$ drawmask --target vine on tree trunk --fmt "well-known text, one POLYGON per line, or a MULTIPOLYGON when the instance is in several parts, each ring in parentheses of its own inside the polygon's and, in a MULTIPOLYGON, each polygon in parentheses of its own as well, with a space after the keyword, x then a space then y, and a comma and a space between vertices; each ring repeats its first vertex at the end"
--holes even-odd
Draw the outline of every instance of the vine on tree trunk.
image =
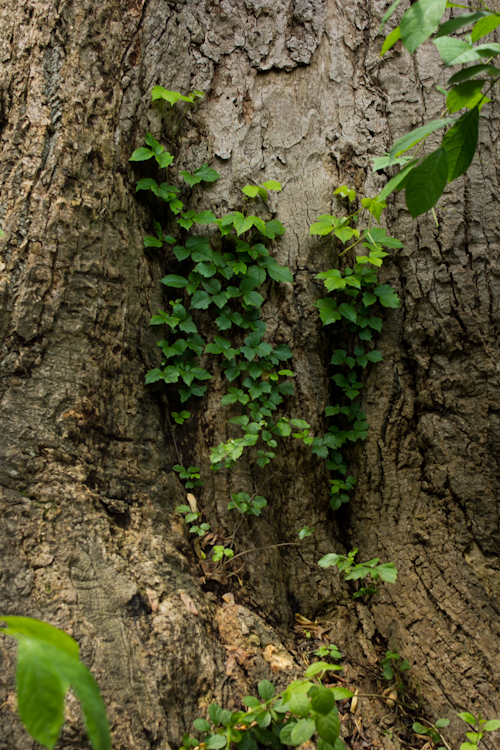
MULTIPOLYGON (((284 366, 294 355, 286 343, 275 347, 265 341, 266 325, 259 314, 271 284, 293 283, 292 273, 271 255, 272 243, 286 230, 278 219, 266 221, 256 214, 235 210, 218 219, 212 211, 186 210, 177 186, 169 184, 168 172, 175 158, 149 133, 145 135, 146 145, 135 150, 130 161, 156 160, 160 169, 167 169, 167 181, 159 183, 151 177, 138 180, 136 190, 149 190, 169 206, 168 235, 156 219, 154 223, 156 235, 145 237, 145 248, 160 248, 169 244, 178 263, 176 273, 167 274, 161 281, 168 289, 177 290, 169 302, 172 311, 159 310, 151 319, 151 325, 168 325, 172 335, 158 343, 164 358, 160 366, 147 372, 146 383, 176 385, 181 403, 205 395, 211 377, 206 355, 216 356, 229 385, 220 406, 237 406, 240 413, 228 418, 227 423, 241 428, 243 435, 220 443, 211 450, 212 470, 231 469, 246 449, 254 449, 256 465, 264 469, 275 457, 279 441, 290 436, 310 447, 313 453, 327 462, 327 468, 332 472, 330 505, 334 511, 347 501, 357 479, 347 473, 347 463, 340 449, 347 443, 365 439, 369 425, 359 403, 362 370, 370 363, 382 362, 381 352, 371 348, 374 332, 381 332, 383 319, 372 310, 401 306, 393 287, 379 283, 377 274, 388 248, 402 248, 402 244, 379 227, 371 228, 371 217, 379 221, 385 202, 378 198, 362 198, 360 209, 342 218, 324 214, 310 228, 311 235, 332 235, 348 246, 340 255, 349 252, 361 241, 368 254, 353 256, 353 264, 342 271, 333 268, 317 275, 331 295, 316 302, 324 326, 340 321, 345 349, 335 349, 330 362, 338 371, 331 377, 337 388, 338 402, 325 408, 325 416, 337 418, 324 435, 313 436, 309 422, 277 413, 285 398, 294 396, 293 371, 284 366), (199 332, 201 310, 210 310, 213 325, 208 343, 199 332), (193 226, 217 226, 220 232, 210 232, 210 237, 189 233, 193 226), (355 226, 362 211, 370 212, 370 224, 362 231, 355 226), (181 229, 190 234, 180 239, 181 229)), ((380 559, 353 566, 354 550, 346 560, 328 554, 319 563, 324 567, 335 565, 346 572, 346 580, 369 578, 394 583, 397 573, 393 563, 380 564, 380 559)), ((228 507, 244 514, 260 515, 268 500, 256 492, 251 496, 244 492, 233 493, 228 507)), ((181 505, 177 509, 191 525, 190 532, 204 538, 211 526, 203 522, 193 496, 189 505, 181 505)), ((267 202, 269 191, 281 192, 280 182, 270 180, 258 185, 248 185, 241 189, 246 201, 267 202)), ((180 173, 189 185, 216 181, 220 175, 206 164, 191 173, 184 171, 180 173)), ((197 467, 173 467, 186 482, 186 489, 202 484, 197 467)), ((185 97, 156 86, 154 98, 167 100, 172 108, 178 100, 193 103, 195 94, 185 97)), ((210 557, 214 563, 234 556, 233 549, 214 545, 210 557)), ((334 192, 351 203, 356 200, 355 191, 343 185, 334 192)), ((377 589, 371 585, 359 589, 358 596, 375 594, 377 589)), ((182 424, 191 412, 174 412, 176 421, 182 424)), ((301 539, 314 531, 305 527, 298 532, 301 539)))

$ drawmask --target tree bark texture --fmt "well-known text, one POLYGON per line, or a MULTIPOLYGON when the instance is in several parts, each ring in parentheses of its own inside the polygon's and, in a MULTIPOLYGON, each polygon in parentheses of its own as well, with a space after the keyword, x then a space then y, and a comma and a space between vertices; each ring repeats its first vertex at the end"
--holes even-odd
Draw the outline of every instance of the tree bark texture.
MULTIPOLYGON (((498 495, 500 468, 498 197, 498 106, 494 100, 481 120, 481 148, 468 174, 447 189, 436 227, 431 215, 412 222, 400 193, 389 203, 387 227, 406 244, 383 269, 383 280, 397 287, 404 306, 388 313, 378 345, 385 359, 367 373, 363 401, 371 427, 367 441, 351 453, 351 466, 359 481, 350 505, 335 516, 328 510, 328 480, 323 463, 302 446, 286 444, 268 472, 241 459, 232 472, 210 473, 209 448, 232 434, 226 422, 232 411, 219 407, 224 385, 217 370, 208 398, 188 405, 194 416, 171 437, 166 393, 143 385, 145 370, 158 365, 157 332, 148 328, 151 315, 165 306, 160 280, 169 263, 145 254, 142 241, 160 207, 134 195, 136 173, 127 160, 147 129, 168 146, 170 123, 149 101, 154 84, 182 92, 200 88, 207 95, 185 118, 176 147, 178 170, 210 163, 222 176, 212 187, 192 189, 189 207, 224 212, 242 207, 241 188, 250 181, 280 180, 284 191, 269 201, 266 217, 277 216, 288 229, 273 253, 295 273, 295 284, 268 290, 263 312, 269 342, 293 347, 296 390, 289 414, 309 421, 318 435, 325 429, 322 414, 330 399, 328 363, 336 342, 335 326, 322 330, 313 302, 323 293, 314 276, 338 262, 332 241, 308 237, 308 227, 320 214, 339 211, 331 191, 344 182, 372 197, 387 178, 371 174, 370 157, 382 154, 396 137, 440 113, 443 102, 434 85, 447 80, 433 46, 425 44, 413 59, 398 45, 381 61, 377 31, 386 2, 310 0, 1 0, 1 189, 0 193, 1 261, 0 613, 39 617, 72 633, 100 684, 112 724, 114 750, 176 749, 192 722, 214 699, 230 708, 264 676, 284 687, 299 669, 290 630, 296 613, 333 624, 333 640, 346 651, 346 674, 367 692, 377 689, 378 661, 389 646, 411 662, 414 687, 418 682, 428 717, 451 717, 451 739, 460 737, 455 711, 469 709, 494 719, 500 704, 500 585, 498 495), (235 522, 227 507, 230 494, 266 483, 267 511, 238 530, 238 551, 257 550, 243 556, 241 573, 204 584, 190 536, 175 509, 186 495, 172 468, 179 458, 202 469, 205 486, 198 500, 211 526, 230 536, 235 522), (353 603, 346 583, 314 565, 320 553, 348 550, 358 546, 361 558, 396 562, 400 575, 367 605, 353 603), (296 540, 302 525, 315 527, 315 555, 298 547, 259 548, 296 540), (246 653, 244 666, 229 662, 232 646, 246 653), (224 591, 234 593, 236 604, 220 599, 224 591)), ((14 648, 0 638, 0 750, 35 748, 15 715, 14 648)), ((76 704, 69 698, 67 723, 57 748, 87 748, 76 704)), ((376 702, 361 709, 369 735, 383 707, 376 702)), ((400 745, 379 732, 379 740, 388 750, 400 745)))

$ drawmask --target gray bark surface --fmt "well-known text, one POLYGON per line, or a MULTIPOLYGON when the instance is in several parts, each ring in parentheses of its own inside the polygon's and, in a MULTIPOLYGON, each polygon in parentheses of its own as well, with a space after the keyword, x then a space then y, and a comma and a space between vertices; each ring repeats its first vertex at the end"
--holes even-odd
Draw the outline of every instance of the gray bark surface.
MULTIPOLYGON (((323 292, 313 276, 337 262, 331 242, 308 236, 308 226, 321 214, 339 210, 331 191, 344 182, 371 197, 386 179, 370 172, 370 160, 406 131, 439 114, 443 104, 434 84, 445 80, 434 48, 426 44, 413 59, 398 46, 381 61, 377 31, 386 3, 322 0, 125 0, 0 0, 1 25, 0 118, 0 224, 7 235, 1 242, 0 613, 39 617, 73 634, 100 685, 111 720, 114 750, 177 750, 182 735, 214 699, 230 708, 264 676, 283 687, 299 668, 291 632, 295 613, 333 623, 333 640, 347 652, 346 676, 368 693, 377 688, 377 663, 388 646, 411 661, 414 690, 418 680, 427 716, 452 718, 451 737, 456 741, 463 731, 454 713, 467 709, 494 719, 500 704, 500 583, 498 497, 500 474, 498 195, 498 107, 494 101, 481 119, 481 148, 467 176, 446 190, 438 229, 428 215, 413 223, 399 193, 388 208, 388 227, 406 246, 384 267, 383 280, 397 287, 404 307, 389 312, 378 345, 386 360, 368 372, 363 399, 371 426, 367 442, 352 452, 351 465, 359 484, 348 508, 336 517, 328 510, 328 482, 323 463, 301 446, 286 444, 270 471, 257 473, 244 457, 231 472, 209 473, 209 448, 228 437, 228 410, 220 409, 221 379, 206 399, 188 406, 195 416, 171 436, 166 395, 143 385, 146 370, 158 364, 157 332, 149 329, 150 316, 165 305, 160 279, 168 268, 144 252, 142 239, 158 209, 134 193, 138 173, 127 162, 148 129, 168 145, 169 124, 150 103, 151 88, 158 83, 174 91, 203 90, 207 97, 187 115, 177 146, 179 171, 209 162, 222 176, 212 187, 193 189, 189 206, 221 213, 242 207, 240 189, 250 181, 279 180, 285 189, 267 207, 288 229, 273 254, 295 273, 295 283, 269 292, 263 311, 269 342, 291 345, 297 379, 289 415, 305 419, 321 434, 324 408, 330 401, 328 363, 338 333, 320 327, 313 303, 323 292), (186 496, 172 469, 179 451, 184 463, 201 466, 206 487, 198 499, 207 520, 223 534, 233 533, 233 519, 226 507, 231 494, 263 482, 269 508, 238 531, 238 551, 297 541, 297 530, 305 524, 315 528, 316 556, 292 546, 245 554, 243 573, 220 583, 205 584, 188 532, 175 509, 186 496), (337 576, 314 565, 319 554, 357 546, 360 560, 376 557, 396 562, 400 578, 366 605, 352 604, 350 592, 337 576), (245 666, 227 666, 234 645, 247 653, 245 666), (236 604, 221 601, 223 590, 234 591, 236 604)), ((35 748, 15 714, 14 648, 0 640, 0 750, 35 748)), ((73 699, 58 749, 88 747, 73 699)), ((391 749, 399 744, 375 731, 380 705, 364 704, 365 731, 391 749)))

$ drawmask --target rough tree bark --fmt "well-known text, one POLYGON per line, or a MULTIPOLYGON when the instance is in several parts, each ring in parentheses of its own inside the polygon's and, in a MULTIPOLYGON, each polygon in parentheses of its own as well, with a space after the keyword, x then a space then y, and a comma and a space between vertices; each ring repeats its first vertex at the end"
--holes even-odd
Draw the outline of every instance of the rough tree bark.
MULTIPOLYGON (((288 229, 274 253, 295 272, 295 284, 270 295, 264 308, 270 342, 291 344, 297 376, 293 414, 322 429, 321 415, 329 400, 328 363, 336 332, 322 331, 312 304, 321 292, 313 277, 336 261, 330 243, 307 237, 309 223, 332 208, 332 189, 345 182, 371 195, 386 178, 371 175, 368 161, 399 135, 438 113, 443 101, 434 86, 443 76, 432 47, 424 46, 413 60, 399 47, 380 62, 377 30, 386 2, 310 0, 1 0, 1 162, 0 221, 6 235, 1 245, 1 435, 0 613, 36 616, 72 632, 100 684, 112 721, 114 750, 177 748, 181 735, 214 698, 230 707, 264 675, 284 685, 296 670, 290 629, 294 613, 329 620, 337 643, 348 653, 347 675, 364 689, 376 687, 377 660, 388 644, 409 659, 430 717, 477 709, 493 719, 500 703, 500 583, 498 505, 500 432, 498 341, 500 284, 498 262, 498 108, 494 102, 482 122, 480 152, 467 176, 446 193, 438 229, 428 216, 412 223, 398 195, 387 212, 391 232, 406 243, 383 273, 400 291, 404 307, 390 312, 379 345, 386 360, 368 373, 363 397, 371 428, 367 441, 350 457, 359 483, 349 507, 334 519, 327 509, 328 482, 321 463, 298 446, 282 450, 266 488, 269 510, 239 532, 239 550, 296 540, 296 530, 305 523, 316 528, 315 545, 322 552, 359 547, 363 560, 376 556, 396 562, 400 578, 366 605, 354 605, 346 586, 294 546, 248 554, 244 571, 220 587, 202 585, 189 535, 174 510, 185 494, 171 467, 177 460, 168 422, 166 396, 143 385, 145 371, 159 362, 149 316, 162 306, 161 265, 143 252, 142 235, 150 231, 152 206, 137 201, 128 157, 146 128, 166 138, 169 128, 149 103, 153 84, 180 91, 201 88, 207 97, 185 119, 177 163, 192 169, 209 160, 223 176, 212 188, 192 191, 196 207, 221 211, 240 207, 240 188, 250 180, 279 179, 285 188, 271 206, 288 229), (226 676, 227 646, 237 645, 249 654, 243 667, 226 676), (222 603, 223 589, 234 591, 237 604, 222 603)), ((206 486, 201 500, 207 520, 227 533, 234 523, 226 509, 230 492, 251 488, 255 470, 243 459, 232 474, 209 474, 209 448, 228 434, 217 390, 191 409, 196 416, 175 434, 184 461, 202 466, 206 486)), ((34 746, 16 717, 13 680, 14 650, 0 638, 0 749, 23 750, 34 746)), ((59 748, 88 747, 72 701, 59 748)), ((366 733, 375 738, 374 712, 365 704, 366 733)), ((379 735, 387 749, 398 742, 379 735)))

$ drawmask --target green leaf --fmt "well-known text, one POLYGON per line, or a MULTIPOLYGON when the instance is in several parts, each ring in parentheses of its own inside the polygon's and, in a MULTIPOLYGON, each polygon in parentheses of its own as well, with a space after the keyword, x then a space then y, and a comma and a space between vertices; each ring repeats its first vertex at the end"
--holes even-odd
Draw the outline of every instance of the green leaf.
POLYGON ((274 180, 268 180, 262 184, 262 188, 263 187, 268 190, 276 191, 278 192, 282 190, 282 186, 281 185, 278 181, 274 180))
POLYGON ((235 212, 234 216, 233 225, 237 232, 238 236, 247 231, 253 226, 253 217, 246 217, 238 212, 235 212))
POLYGON ((481 79, 464 82, 454 87, 447 96, 446 103, 447 108, 450 113, 456 112, 465 107, 472 109, 482 100, 482 91, 485 81, 481 79))
POLYGON ((205 745, 208 750, 220 750, 227 745, 227 741, 226 737, 220 734, 214 734, 205 740, 205 745))
POLYGON ((320 217, 319 216, 319 220, 310 226, 309 235, 315 235, 324 236, 332 232, 335 229, 334 216, 325 215, 320 217))
POLYGON ((193 220, 197 223, 203 225, 207 225, 216 222, 216 218, 212 211, 207 210, 193 216, 193 220))
POLYGON ((212 168, 205 164, 198 168, 194 171, 193 175, 200 178, 202 181, 211 183, 216 181, 220 178, 220 174, 218 173, 212 168))
POLYGON ((97 684, 88 669, 80 662, 73 661, 68 659, 63 668, 77 698, 81 703, 88 734, 91 744, 95 750, 111 750, 111 744, 109 728, 104 704, 100 695, 97 684))
POLYGON ((337 309, 337 301, 331 298, 325 298, 317 301, 315 305, 319 310, 320 317, 322 322, 325 326, 341 319, 341 315, 337 309))
POLYGON ((447 174, 447 178, 449 182, 453 181, 467 170, 471 163, 475 153, 478 140, 479 118, 479 107, 475 108, 461 116, 453 127, 445 134, 442 144, 442 149, 446 150, 448 165, 447 174))
POLYGON ((377 222, 379 222, 382 213, 387 204, 384 200, 380 200, 380 196, 372 199, 370 198, 363 198, 362 203, 363 207, 369 211, 373 215, 377 222))
POLYGON ((155 154, 156 160, 160 167, 161 168, 166 168, 172 164, 174 157, 168 152, 164 151, 164 152, 159 154, 155 154))
POLYGON ((301 717, 307 717, 310 712, 311 704, 307 695, 303 693, 292 693, 288 702, 288 707, 291 712, 301 717))
POLYGON ((134 151, 128 161, 144 161, 149 159, 154 156, 154 152, 149 149, 144 147, 140 147, 134 151))
POLYGON ((389 285, 378 285, 374 290, 374 294, 378 297, 380 302, 384 307, 391 308, 398 308, 402 306, 399 299, 393 288, 389 285))
POLYGON ((392 178, 388 182, 379 195, 379 198, 384 199, 388 197, 393 191, 403 189, 404 185, 403 183, 408 177, 411 170, 415 168, 417 161, 412 161, 392 178))
POLYGON ((395 583, 397 578, 397 570, 395 564, 391 562, 382 564, 376 566, 376 571, 382 580, 388 583, 395 583))
POLYGON ((247 196, 251 198, 254 198, 259 194, 259 190, 258 186, 254 186, 246 185, 242 190, 243 193, 247 196))
POLYGON ((184 205, 181 200, 175 199, 170 201, 169 202, 169 206, 173 213, 177 214, 183 209, 184 205))
POLYGON ((264 679, 258 683, 258 690, 259 694, 264 701, 268 701, 273 698, 275 692, 275 688, 273 684, 268 680, 264 679))
POLYGON ((333 691, 323 686, 314 685, 309 689, 309 694, 311 701, 312 708, 317 712, 323 715, 327 715, 331 711, 335 704, 335 699, 333 691))
POLYGON ((163 242, 155 237, 151 236, 145 236, 144 239, 144 247, 163 247, 163 242))
POLYGON ((339 735, 340 725, 337 710, 335 706, 334 710, 325 716, 318 716, 316 719, 316 728, 320 737, 331 745, 334 745, 339 735))
POLYGON ((8 628, 0 628, 0 631, 10 636, 25 635, 33 637, 41 641, 51 644, 71 657, 78 660, 79 658, 79 647, 77 642, 63 631, 47 623, 32 618, 15 616, 0 616, 0 621, 7 623, 8 628))
MULTIPOLYGON (((451 19, 440 26, 434 38, 435 39, 452 33, 458 29, 471 24, 480 19, 488 15, 488 13, 484 11, 479 11, 479 12, 463 14, 451 19)), ((477 39, 472 38, 472 41, 477 41, 477 39)), ((500 17, 499 19, 498 18, 500 24, 500 17)))
POLYGON ((208 711, 209 716, 212 722, 216 727, 220 725, 221 721, 222 709, 218 704, 214 703, 209 706, 208 711))
POLYGON ((207 165, 198 168, 191 174, 189 171, 185 170, 180 173, 188 184, 192 187, 202 181, 209 182, 214 182, 221 176, 216 171, 207 165))
POLYGON ((186 287, 189 283, 187 279, 183 277, 178 275, 171 274, 164 277, 161 281, 164 285, 176 288, 182 288, 186 287))
POLYGON ((152 178, 146 178, 139 180, 136 184, 136 192, 143 190, 149 189, 158 188, 157 181, 152 178))
POLYGON ((355 323, 357 318, 357 314, 355 309, 347 303, 342 303, 338 308, 338 310, 342 316, 351 322, 355 323))
POLYGON ((485 57, 490 58, 500 54, 500 45, 496 43, 483 44, 473 47, 467 42, 451 37, 441 37, 434 42, 446 66, 464 64, 485 57))
POLYGON ((421 165, 412 171, 407 184, 406 193, 406 203, 412 217, 415 218, 431 209, 438 201, 446 185, 448 176, 448 160, 447 151, 443 148, 439 148, 424 159, 421 165))
POLYGON ((40 642, 25 636, 17 636, 19 643, 17 668, 16 677, 19 714, 28 731, 34 739, 49 748, 53 748, 57 741, 64 719, 64 698, 70 683, 60 675, 56 665, 52 662, 52 653, 40 642))
POLYGON ((311 664, 308 668, 304 674, 306 678, 312 677, 324 671, 330 671, 338 669, 337 665, 333 665, 322 661, 318 661, 311 664))
POLYGON ((476 23, 472 31, 471 38, 472 42, 475 42, 488 34, 500 25, 500 16, 491 14, 480 13, 472 15, 481 15, 486 16, 476 23))
POLYGON ((353 692, 345 688, 334 687, 332 690, 336 702, 348 698, 352 698, 354 694, 353 692))
POLYGON ((193 721, 193 725, 197 731, 202 732, 206 732, 210 731, 211 727, 210 723, 206 720, 202 718, 198 718, 193 721))
MULTIPOLYGON (((447 727, 450 723, 450 720, 445 718, 439 718, 435 723, 435 727, 439 729, 439 728, 443 728, 447 727)), ((500 727, 500 722, 499 725, 500 727)))
POLYGON ((467 712, 463 712, 457 714, 459 718, 472 725, 474 725, 477 723, 475 718, 471 713, 467 712))
POLYGON ((401 38, 401 30, 398 25, 393 31, 389 33, 389 34, 384 41, 380 54, 380 58, 389 50, 393 47, 396 42, 401 38))
POLYGON ((395 0, 384 15, 382 19, 380 29, 379 28, 379 33, 381 33, 381 31, 386 22, 388 21, 398 6, 401 1, 402 0, 395 0))
POLYGON ((500 70, 494 66, 489 64, 479 64, 462 70, 461 70, 456 73, 448 80, 447 85, 458 83, 469 79, 474 78, 484 72, 486 72, 492 75, 496 75, 500 74, 500 70))
POLYGON ((16 636, 19 645, 16 677, 18 690, 18 699, 19 713, 29 732, 35 739, 51 749, 55 746, 64 717, 64 698, 67 688, 71 685, 82 705, 90 741, 95 750, 110 750, 111 746, 108 726, 104 706, 96 684, 91 674, 78 659, 48 642, 32 636, 20 634, 16 636))
POLYGON ((413 54, 419 46, 425 42, 437 29, 446 8, 446 0, 420 0, 406 11, 401 20, 400 24, 402 41, 407 50, 413 54))
POLYGON ((264 301, 264 298, 258 292, 252 291, 244 294, 243 299, 246 304, 255 307, 260 307, 264 301))
MULTIPOLYGON (((482 730, 490 732, 500 729, 500 720, 489 720, 491 721, 487 721, 482 727, 482 730)), ((500 18, 499 21, 500 23, 500 18)), ((436 725, 437 727, 437 722, 436 725)))
POLYGON ((275 239, 276 234, 280 236, 285 233, 285 229, 282 223, 278 219, 274 219, 265 223, 265 231, 262 233, 271 240, 275 239))
POLYGON ((411 131, 396 141, 393 145, 390 151, 390 156, 395 157, 402 153, 407 151, 419 142, 423 138, 431 133, 448 125, 454 124, 456 120, 452 118, 445 118, 432 121, 423 126, 411 131))
POLYGON ((321 558, 318 562, 318 565, 323 568, 331 567, 332 566, 337 565, 340 559, 339 555, 333 553, 329 553, 321 558))
POLYGON ((315 723, 312 719, 305 719, 305 718, 298 721, 293 728, 290 735, 290 739, 293 745, 300 745, 309 740, 314 733, 316 728, 315 723))
POLYGON ((289 721, 288 723, 284 725, 280 732, 279 737, 281 742, 286 745, 292 745, 291 734, 296 725, 297 722, 293 721, 289 721))

